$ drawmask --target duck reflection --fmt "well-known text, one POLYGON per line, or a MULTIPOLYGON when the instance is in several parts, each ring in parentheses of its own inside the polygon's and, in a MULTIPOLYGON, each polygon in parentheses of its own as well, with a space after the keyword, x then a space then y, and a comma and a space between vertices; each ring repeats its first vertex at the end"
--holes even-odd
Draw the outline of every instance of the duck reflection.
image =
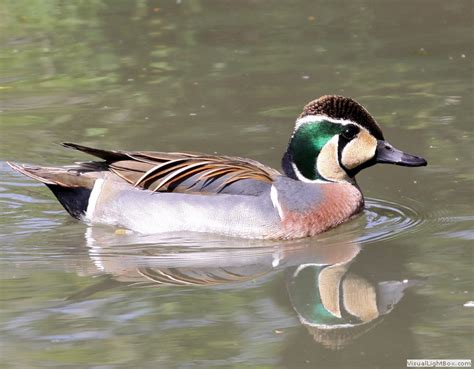
POLYGON ((383 316, 391 312, 396 304, 400 301, 406 288, 413 285, 415 281, 406 280, 400 281, 371 281, 358 274, 351 272, 351 261, 339 264, 322 266, 315 264, 307 264, 298 266, 287 271, 287 287, 292 305, 301 323, 305 326, 316 341, 331 349, 340 349, 358 337, 367 332, 381 322, 383 316))
POLYGON ((71 296, 72 300, 82 299, 100 291, 124 284, 131 286, 210 286, 232 284, 258 279, 270 273, 284 272, 289 300, 300 321, 307 329, 315 341, 330 349, 342 348, 380 323, 385 315, 390 313, 403 296, 405 289, 417 282, 410 280, 386 280, 373 276, 369 278, 357 271, 352 271, 357 264, 357 257, 362 247, 352 240, 338 238, 338 240, 321 238, 310 243, 306 240, 283 244, 233 239, 207 239, 205 235, 199 241, 193 234, 193 244, 183 246, 183 239, 159 236, 141 236, 123 231, 114 234, 108 229, 92 227, 87 230, 86 238, 91 264, 81 267, 79 272, 84 275, 105 274, 110 277, 99 283, 71 296))

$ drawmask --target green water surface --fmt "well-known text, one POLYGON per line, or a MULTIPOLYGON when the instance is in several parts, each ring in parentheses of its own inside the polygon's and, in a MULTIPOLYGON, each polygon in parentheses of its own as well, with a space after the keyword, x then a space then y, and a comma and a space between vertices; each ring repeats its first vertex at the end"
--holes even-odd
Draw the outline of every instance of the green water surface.
MULTIPOLYGON (((38 0, 3 0, 0 9, 0 253, 0 368, 405 368, 407 359, 473 359, 473 353, 473 253, 473 4, 471 0, 354 1, 270 1, 38 0), (89 159, 83 154, 64 149, 58 144, 67 141, 106 148, 216 153, 249 157, 278 168, 295 120, 305 103, 324 94, 348 95, 362 103, 379 122, 389 143, 428 160, 429 166, 419 169, 380 165, 363 171, 357 178, 369 204, 362 216, 322 237, 291 242, 251 242, 209 236, 177 235, 161 240, 118 234, 108 227, 90 227, 69 217, 45 187, 10 170, 5 161, 58 165, 89 159), (324 310, 315 290, 319 275, 309 276, 304 284, 298 284, 298 266, 307 264, 328 265, 348 265, 350 274, 372 286, 385 281, 417 280, 386 315, 366 324, 361 335, 338 330, 347 340, 336 347, 324 342, 301 318, 307 312, 314 319, 324 310), (206 282, 173 286, 162 281, 170 272, 206 282)), ((328 314, 323 321, 336 324, 338 320, 328 314)))

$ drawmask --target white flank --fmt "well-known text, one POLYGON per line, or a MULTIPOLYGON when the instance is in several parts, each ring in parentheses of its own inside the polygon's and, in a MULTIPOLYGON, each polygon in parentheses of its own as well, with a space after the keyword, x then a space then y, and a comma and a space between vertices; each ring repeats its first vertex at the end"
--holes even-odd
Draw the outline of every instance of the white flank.
POLYGON ((270 196, 273 206, 277 209, 280 219, 283 219, 283 211, 278 199, 278 194, 277 190, 273 184, 271 187, 270 196))
POLYGON ((102 185, 104 181, 103 179, 96 179, 95 183, 89 198, 88 205, 85 217, 86 219, 91 220, 93 216, 97 203, 102 187, 102 185))

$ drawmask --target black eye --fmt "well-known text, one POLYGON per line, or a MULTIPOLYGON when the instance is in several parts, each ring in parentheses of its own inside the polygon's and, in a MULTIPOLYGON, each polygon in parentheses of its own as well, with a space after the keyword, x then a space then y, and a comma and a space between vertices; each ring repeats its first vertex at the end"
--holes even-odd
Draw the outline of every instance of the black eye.
POLYGON ((344 127, 344 131, 340 134, 347 140, 351 140, 359 133, 359 129, 357 126, 350 124, 344 127))

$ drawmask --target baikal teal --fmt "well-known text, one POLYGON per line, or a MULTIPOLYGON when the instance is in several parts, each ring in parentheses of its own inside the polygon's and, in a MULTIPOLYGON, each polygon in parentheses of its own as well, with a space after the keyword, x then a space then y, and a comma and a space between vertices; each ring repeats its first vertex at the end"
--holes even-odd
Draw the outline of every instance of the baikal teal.
POLYGON ((235 157, 186 153, 170 153, 143 151, 119 151, 98 149, 70 143, 63 145, 90 154, 102 160, 63 167, 39 167, 28 165, 10 164, 13 169, 45 184, 55 195, 67 211, 73 216, 91 223, 105 223, 147 234, 177 231, 205 232, 245 238, 290 239, 313 236, 344 223, 363 209, 364 199, 354 176, 361 170, 377 163, 387 163, 405 166, 423 166, 427 164, 424 159, 398 150, 385 141, 381 130, 374 118, 353 99, 340 96, 324 96, 307 104, 296 122, 295 130, 282 161, 283 173, 253 160, 235 157))

